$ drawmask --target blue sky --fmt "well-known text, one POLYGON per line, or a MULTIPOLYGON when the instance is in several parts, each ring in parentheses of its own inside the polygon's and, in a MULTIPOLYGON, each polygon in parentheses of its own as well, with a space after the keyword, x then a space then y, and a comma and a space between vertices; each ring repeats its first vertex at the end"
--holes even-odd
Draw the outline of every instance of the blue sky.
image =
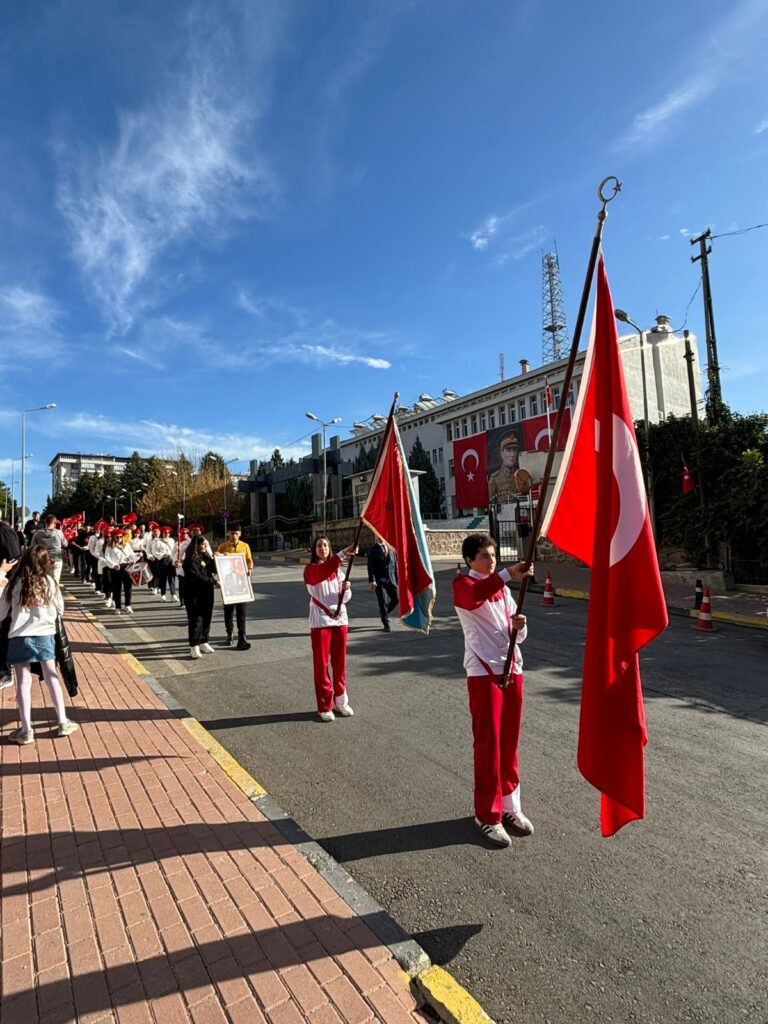
MULTIPOLYGON (((495 381, 501 350, 512 373, 521 357, 541 363, 541 252, 557 242, 569 321, 573 324, 597 209, 595 186, 610 173, 625 183, 607 221, 604 248, 614 299, 646 327, 662 312, 680 327, 699 277, 687 237, 711 225, 716 234, 768 221, 768 0, 723 4, 705 0, 605 6, 553 0, 369 0, 209 0, 205 3, 95 0, 2 5, 0 27, 0 476, 10 478, 9 458, 19 456, 19 407, 57 402, 57 410, 28 416, 28 505, 41 506, 49 488, 47 463, 57 450, 123 453, 218 449, 229 458, 261 457, 277 446, 292 455, 307 450, 305 409, 349 423, 386 410, 395 389, 408 404, 421 392, 468 391, 495 381)), ((715 240, 711 268, 724 397, 739 412, 764 409, 768 315, 764 301, 767 229, 715 240)), ((701 294, 689 308, 687 326, 703 337, 701 294)))

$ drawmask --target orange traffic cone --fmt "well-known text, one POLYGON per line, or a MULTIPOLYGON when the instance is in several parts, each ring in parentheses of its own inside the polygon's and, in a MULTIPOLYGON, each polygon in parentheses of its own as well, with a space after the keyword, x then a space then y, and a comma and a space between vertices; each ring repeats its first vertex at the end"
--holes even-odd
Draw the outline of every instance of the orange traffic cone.
POLYGON ((708 587, 704 587, 701 605, 695 629, 705 631, 710 631, 714 630, 711 612, 710 597, 710 591, 708 587))
POLYGON ((551 572, 547 571, 542 601, 541 602, 541 606, 546 607, 555 607, 554 591, 552 581, 551 572))

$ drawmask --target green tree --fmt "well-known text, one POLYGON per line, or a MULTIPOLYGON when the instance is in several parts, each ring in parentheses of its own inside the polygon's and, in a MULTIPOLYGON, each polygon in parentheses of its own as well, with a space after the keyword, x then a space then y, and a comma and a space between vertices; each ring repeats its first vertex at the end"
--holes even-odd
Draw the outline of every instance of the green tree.
POLYGON ((423 470, 425 474, 419 477, 419 498, 422 515, 440 515, 443 510, 443 495, 439 480, 429 457, 417 434, 408 460, 409 468, 416 470, 423 470))
POLYGON ((281 511, 288 517, 293 518, 311 514, 313 510, 312 477, 307 476, 293 478, 287 481, 285 493, 281 511))
POLYGON ((371 443, 370 447, 363 446, 358 455, 353 462, 353 473, 362 472, 366 470, 371 469, 375 466, 381 442, 381 438, 377 442, 371 443))
POLYGON ((271 460, 273 463, 275 468, 282 468, 284 465, 284 460, 279 448, 275 448, 271 456, 271 460))
POLYGON ((224 460, 223 456, 210 450, 200 459, 200 472, 210 473, 223 480, 225 476, 229 474, 229 471, 224 460))

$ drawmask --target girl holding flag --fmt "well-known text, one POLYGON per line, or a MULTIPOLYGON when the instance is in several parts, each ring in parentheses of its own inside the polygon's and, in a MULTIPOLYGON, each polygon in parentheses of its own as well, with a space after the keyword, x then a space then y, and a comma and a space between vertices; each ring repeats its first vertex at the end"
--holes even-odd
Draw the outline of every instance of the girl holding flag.
POLYGON ((345 605, 351 598, 350 584, 345 581, 341 566, 343 560, 356 554, 358 549, 353 544, 337 554, 332 555, 330 542, 326 536, 317 536, 313 543, 310 563, 304 568, 304 580, 310 597, 309 621, 318 716, 322 722, 334 721, 334 710, 343 717, 350 717, 355 713, 349 704, 346 683, 346 658, 348 619, 345 605), (337 617, 335 610, 342 594, 342 603, 337 617), (329 675, 329 659, 332 668, 333 683, 329 675))

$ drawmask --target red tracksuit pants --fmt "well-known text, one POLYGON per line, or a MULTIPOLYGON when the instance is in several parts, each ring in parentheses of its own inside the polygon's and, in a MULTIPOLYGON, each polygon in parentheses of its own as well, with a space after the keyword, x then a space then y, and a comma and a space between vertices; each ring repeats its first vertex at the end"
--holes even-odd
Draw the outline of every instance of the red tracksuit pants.
POLYGON ((474 742, 474 797, 475 815, 483 824, 499 824, 502 818, 502 798, 512 793, 519 786, 518 761, 518 750, 522 713, 523 675, 513 675, 508 686, 502 690, 487 676, 468 677, 467 681, 474 742))
POLYGON ((334 700, 344 694, 346 687, 346 652, 348 626, 342 625, 333 627, 312 628, 310 631, 314 671, 314 682, 318 712, 326 712, 333 710, 334 700), (330 659, 334 682, 331 682, 328 669, 330 659))

